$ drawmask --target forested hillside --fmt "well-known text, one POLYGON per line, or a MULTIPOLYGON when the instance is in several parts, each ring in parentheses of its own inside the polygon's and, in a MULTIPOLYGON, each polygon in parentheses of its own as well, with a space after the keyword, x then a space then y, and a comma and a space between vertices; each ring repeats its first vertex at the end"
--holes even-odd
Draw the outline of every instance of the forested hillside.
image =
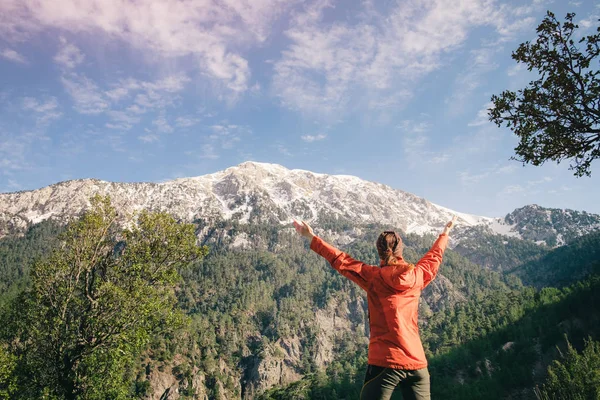
MULTIPOLYGON (((199 220, 197 230, 210 251, 205 258, 180 271, 183 278, 175 290, 179 305, 189 317, 188 322, 175 332, 156 335, 135 362, 128 396, 139 398, 195 398, 222 399, 249 398, 280 399, 303 398, 309 399, 358 398, 363 378, 368 340, 366 298, 360 289, 334 271, 320 258, 308 250, 308 245, 290 227, 275 225, 249 225, 222 221, 208 227, 199 220)), ((600 303, 600 281, 588 273, 593 271, 588 267, 559 289, 524 287, 515 271, 560 271, 571 266, 565 247, 553 250, 515 239, 505 240, 495 236, 479 236, 480 244, 474 238, 468 246, 447 250, 439 276, 424 292, 420 312, 421 333, 430 362, 433 398, 477 399, 508 398, 534 399, 534 387, 545 382, 547 365, 560 356, 555 346, 566 349, 565 333, 575 349, 582 350, 585 338, 600 339, 600 324, 597 308, 589 305, 600 303)), ((19 318, 9 300, 27 284, 27 262, 37 255, 46 254, 60 228, 47 223, 31 228, 24 237, 0 240, 0 268, 4 310, 2 318, 19 318)), ((330 220, 317 232, 364 262, 377 263, 377 256, 373 242, 383 227, 375 225, 352 227, 339 220, 330 220), (358 240, 347 241, 349 228, 358 240)), ((405 234, 405 258, 414 262, 429 248, 435 237, 405 234)), ((592 263, 600 243, 599 235, 589 235, 574 243, 572 255, 582 254, 592 263)), ((554 275, 540 273, 546 277, 544 286, 554 285, 554 275)))

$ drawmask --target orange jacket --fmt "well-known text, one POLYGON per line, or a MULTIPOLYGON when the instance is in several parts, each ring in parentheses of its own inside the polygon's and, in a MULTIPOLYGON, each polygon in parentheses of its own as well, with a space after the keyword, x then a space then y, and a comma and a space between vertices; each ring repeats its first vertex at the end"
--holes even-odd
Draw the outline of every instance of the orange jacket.
POLYGON ((402 264, 406 263, 401 258, 400 265, 371 266, 356 260, 316 236, 311 241, 311 249, 326 259, 334 269, 357 284, 368 293, 370 336, 368 363, 372 365, 397 369, 416 370, 428 366, 419 334, 418 323, 418 305, 421 292, 435 277, 438 271, 448 239, 447 234, 441 234, 432 247, 412 270, 406 271, 402 264))

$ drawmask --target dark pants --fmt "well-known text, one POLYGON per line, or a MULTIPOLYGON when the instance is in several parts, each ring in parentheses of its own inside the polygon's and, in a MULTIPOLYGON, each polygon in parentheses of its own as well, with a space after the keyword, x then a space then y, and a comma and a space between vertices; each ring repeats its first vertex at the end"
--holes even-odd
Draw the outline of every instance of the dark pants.
POLYGON ((406 370, 387 368, 376 366, 368 365, 364 383, 360 397, 361 400, 386 400, 390 399, 395 388, 400 388, 403 400, 430 400, 430 378, 427 368, 416 370, 406 370))

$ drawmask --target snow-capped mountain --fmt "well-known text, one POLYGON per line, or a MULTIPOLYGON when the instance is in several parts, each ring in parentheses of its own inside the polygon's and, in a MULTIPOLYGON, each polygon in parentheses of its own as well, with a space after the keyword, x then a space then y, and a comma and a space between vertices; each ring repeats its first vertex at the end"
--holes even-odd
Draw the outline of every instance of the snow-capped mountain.
MULTIPOLYGON (((458 215, 461 227, 483 226, 495 233, 520 237, 518 218, 514 217, 507 222, 504 218, 491 218, 455 212, 414 195, 382 184, 363 180, 353 176, 321 174, 303 170, 290 170, 279 165, 253 162, 247 162, 213 174, 190 178, 184 178, 162 183, 115 183, 91 179, 66 181, 37 190, 0 194, 0 238, 10 233, 22 231, 32 224, 51 218, 64 222, 78 215, 89 206, 89 198, 95 194, 110 195, 114 205, 125 213, 143 209, 166 211, 185 221, 227 219, 233 219, 243 223, 268 223, 289 224, 293 218, 302 219, 317 224, 321 221, 335 219, 349 220, 356 224, 376 223, 400 229, 407 233, 439 232, 453 214, 458 215)), ((590 221, 600 228, 600 217, 587 214, 594 217, 590 221)))

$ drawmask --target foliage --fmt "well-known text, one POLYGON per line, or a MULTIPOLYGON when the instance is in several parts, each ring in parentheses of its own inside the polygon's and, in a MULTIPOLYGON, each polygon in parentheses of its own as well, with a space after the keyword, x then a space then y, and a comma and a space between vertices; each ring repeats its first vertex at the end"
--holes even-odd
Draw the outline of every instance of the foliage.
POLYGON ((560 351, 561 356, 560 360, 554 360, 552 364, 548 369, 548 377, 542 388, 537 394, 540 399, 560 398, 569 399, 595 399, 600 397, 600 342, 595 342, 590 339, 588 339, 581 355, 580 355, 567 339, 567 345, 566 354, 560 351))
MULTIPOLYGON (((332 270, 325 261, 308 250, 308 243, 297 236, 291 227, 218 221, 210 226, 204 242, 212 247, 209 255, 177 269, 182 280, 166 278, 175 289, 178 306, 187 313, 191 322, 175 332, 170 330, 161 334, 142 335, 137 347, 135 338, 114 352, 102 353, 104 358, 88 359, 86 366, 107 366, 99 375, 110 376, 111 381, 93 381, 96 388, 113 388, 109 398, 142 397, 150 395, 156 372, 171 373, 179 382, 179 394, 184 398, 195 398, 195 387, 201 387, 208 398, 240 398, 247 392, 254 392, 252 377, 259 363, 290 356, 284 342, 294 337, 300 341, 299 359, 282 362, 287 366, 291 361, 296 372, 305 375, 304 379, 289 386, 274 388, 263 395, 262 399, 305 399, 357 398, 362 385, 367 357, 367 337, 364 327, 368 319, 365 294, 353 284, 332 270), (323 331, 314 315, 324 313, 330 317, 348 319, 349 330, 337 330, 332 341, 334 358, 323 370, 315 360, 322 356, 323 331), (149 347, 136 357, 148 341, 149 347)), ((467 256, 473 260, 488 260, 490 268, 502 264, 501 273, 484 268, 451 249, 447 250, 441 272, 444 276, 428 287, 424 299, 441 296, 436 309, 428 309, 424 303, 420 318, 420 330, 431 367, 434 397, 457 399, 497 398, 527 391, 533 397, 532 388, 543 381, 548 360, 556 357, 554 348, 566 332, 577 346, 587 336, 597 339, 600 334, 597 310, 587 305, 600 303, 599 279, 593 278, 560 289, 546 288, 539 290, 524 287, 511 272, 519 263, 531 258, 540 261, 536 268, 560 271, 574 267, 566 261, 572 256, 574 263, 581 261, 577 254, 594 255, 591 249, 598 248, 598 240, 590 236, 560 258, 544 257, 562 250, 533 247, 532 243, 508 242, 484 236, 474 240, 467 256), (445 286, 438 292, 432 292, 442 281, 445 286), (539 363, 542 372, 531 374, 539 363), (456 303, 446 301, 455 297, 456 303)), ((361 226, 356 241, 341 247, 355 257, 370 263, 378 263, 374 243, 383 226, 361 226)), ((403 235, 405 259, 414 262, 429 248, 435 236, 403 235)), ((107 248, 112 246, 115 260, 124 257, 128 247, 143 255, 152 252, 151 246, 133 247, 134 239, 116 229, 115 238, 107 248)), ((29 358, 19 361, 25 351, 4 335, 4 343, 8 343, 19 377, 34 369, 29 358)), ((12 307, 12 315, 0 315, 0 334, 6 321, 21 321, 21 328, 30 322, 20 314, 30 314, 30 307, 12 307)), ((347 229, 346 222, 332 218, 326 230, 320 232, 324 237, 347 229)), ((549 275, 546 284, 552 284, 558 275, 549 275)), ((101 395, 91 392, 86 393, 90 399, 101 395)), ((34 268, 32 282, 38 274, 34 268)), ((155 320, 165 319, 157 313, 155 320)), ((28 397, 39 397, 39 391, 28 397)))
POLYGON ((596 399, 600 398, 600 342, 592 341, 589 337, 585 343, 585 347, 580 355, 567 339, 566 354, 561 353, 561 359, 554 361, 548 369, 548 377, 539 393, 538 398, 542 400, 549 399, 571 399, 575 400, 596 399))
POLYGON ((16 365, 16 357, 7 351, 4 346, 0 345, 0 399, 10 399, 12 394, 16 393, 16 378, 14 374, 14 370, 16 365))
POLYGON ((177 269, 206 254, 206 248, 198 247, 193 226, 178 223, 166 214, 142 212, 129 229, 119 229, 120 217, 108 199, 97 196, 92 199, 92 208, 78 221, 70 225, 61 237, 61 245, 46 258, 37 260, 31 269, 31 287, 18 296, 10 310, 7 320, 12 322, 3 332, 11 346, 11 352, 18 357, 19 381, 19 395, 25 398, 56 397, 70 399, 83 398, 87 399, 124 398, 129 391, 132 378, 128 373, 135 355, 145 348, 152 334, 179 326, 183 323, 183 315, 175 310, 176 299, 172 288, 180 281, 177 269))
POLYGON ((572 284, 582 279, 591 274, 600 274, 600 232, 597 232, 579 237, 567 245, 557 248, 538 259, 530 261, 508 271, 512 274, 520 277, 524 284, 531 285, 540 288, 547 286, 551 286, 560 287, 572 284))
POLYGON ((474 263, 481 266, 500 272, 513 268, 528 261, 536 260, 546 254, 551 250, 546 246, 537 244, 531 241, 514 238, 501 235, 487 233, 482 229, 477 227, 469 229, 469 235, 461 240, 454 250, 474 263))
POLYGON ((595 34, 583 37, 576 43, 576 31, 578 26, 573 23, 574 13, 567 14, 564 23, 560 23, 549 10, 546 16, 537 29, 538 36, 535 42, 522 43, 512 55, 517 62, 525 64, 530 71, 534 70, 539 73, 539 79, 530 82, 529 86, 516 92, 507 90, 499 95, 492 95, 493 107, 489 110, 490 120, 501 126, 505 124, 520 138, 519 144, 515 149, 518 160, 538 166, 549 160, 560 162, 566 159, 572 160, 570 166, 576 176, 591 175, 591 161, 600 157, 600 86, 597 58, 600 53, 600 26, 595 34), (584 48, 579 50, 578 44, 584 48))
MULTIPOLYGON (((542 374, 536 374, 536 365, 554 354, 553 350, 566 333, 578 343, 591 332, 596 338, 600 337, 600 317, 597 310, 587 305, 600 303, 600 277, 592 277, 563 290, 545 289, 539 292, 529 288, 506 295, 498 292, 486 298, 449 308, 435 314, 421 329, 423 342, 427 350, 432 383, 432 397, 454 400, 514 398, 517 393, 519 398, 534 399, 534 385, 541 382, 542 374)), ((346 374, 335 373, 336 369, 328 368, 326 375, 317 380, 311 375, 301 381, 283 388, 276 388, 261 395, 260 400, 331 398, 358 399, 367 360, 349 353, 341 354, 337 362, 347 366, 341 371, 351 371, 346 374)), ((597 347, 586 352, 589 361, 579 362, 576 368, 596 367, 584 373, 579 382, 590 383, 593 388, 597 378, 597 347)), ((560 383, 564 380, 561 374, 560 383)))
POLYGON ((12 298, 22 289, 29 284, 28 280, 29 268, 33 261, 38 258, 51 251, 51 249, 57 245, 57 237, 64 229, 54 221, 48 220, 41 223, 31 226, 25 233, 23 237, 16 237, 12 236, 6 237, 0 240, 0 305, 12 298))

